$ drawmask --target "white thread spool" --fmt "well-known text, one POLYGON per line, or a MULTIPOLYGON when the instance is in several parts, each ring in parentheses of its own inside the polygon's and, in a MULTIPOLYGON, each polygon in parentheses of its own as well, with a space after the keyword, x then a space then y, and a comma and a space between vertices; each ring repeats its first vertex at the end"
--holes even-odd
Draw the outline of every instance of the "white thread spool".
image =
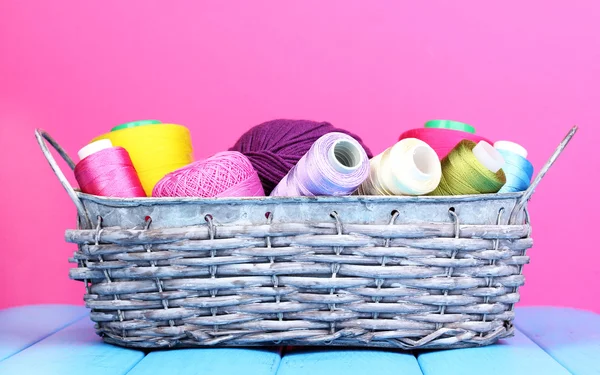
POLYGON ((494 148, 511 152, 521 156, 522 157, 526 159, 528 155, 528 151, 522 146, 516 143, 509 141, 498 141, 494 143, 494 148))
POLYGON ((423 195, 431 192, 437 187, 441 179, 441 166, 438 155, 429 145, 422 141, 414 138, 406 138, 397 143, 392 147, 371 159, 371 171, 369 179, 361 186, 360 193, 370 195, 423 195))
POLYGON ((473 149, 472 151, 477 160, 486 168, 492 172, 495 173, 503 167, 505 162, 501 154, 492 146, 488 143, 484 141, 480 141, 473 149))
POLYGON ((87 157, 91 155, 104 149, 107 149, 113 147, 112 142, 108 139, 103 139, 91 143, 85 146, 78 151, 78 156, 80 160, 82 160, 87 157))

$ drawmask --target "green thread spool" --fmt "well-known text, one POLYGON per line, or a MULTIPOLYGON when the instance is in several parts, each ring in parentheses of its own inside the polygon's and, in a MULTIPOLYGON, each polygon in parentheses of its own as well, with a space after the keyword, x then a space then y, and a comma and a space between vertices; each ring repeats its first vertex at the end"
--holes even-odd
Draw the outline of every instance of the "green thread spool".
POLYGON ((473 134, 477 133, 476 132, 474 127, 468 124, 456 121, 448 120, 430 120, 425 123, 424 128, 434 128, 447 129, 466 132, 473 134))
POLYGON ((115 131, 130 128, 147 125, 152 125, 159 124, 162 122, 158 120, 137 120, 139 121, 135 121, 122 124, 116 126, 111 129, 111 131, 115 131))
POLYGON ((469 140, 463 140, 441 161, 442 171, 442 176, 439 186, 428 195, 465 195, 476 194, 497 193, 506 182, 506 177, 501 167, 503 163, 502 156, 490 145, 483 141, 479 143, 485 151, 491 153, 492 163, 496 163, 498 167, 496 172, 492 172, 492 167, 486 167, 476 156, 474 149, 478 144, 469 140))

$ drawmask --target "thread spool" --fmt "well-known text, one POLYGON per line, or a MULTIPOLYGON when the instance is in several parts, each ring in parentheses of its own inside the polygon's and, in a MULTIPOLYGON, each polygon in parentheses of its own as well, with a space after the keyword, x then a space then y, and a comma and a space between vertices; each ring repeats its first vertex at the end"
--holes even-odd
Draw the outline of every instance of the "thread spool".
POLYGON ((526 149, 520 145, 516 143, 508 141, 499 141, 494 144, 494 146, 504 158, 505 162, 505 166, 503 167, 506 177, 506 184, 500 189, 499 193, 518 192, 526 190, 530 185, 534 170, 532 163, 526 159, 528 153, 526 149))
POLYGON ((501 155, 495 148, 485 141, 481 141, 478 143, 468 140, 463 140, 441 161, 442 173, 442 177, 439 186, 428 195, 463 195, 493 193, 497 193, 506 182, 506 177, 503 170, 501 169, 504 165, 504 161, 501 155))
POLYGON ((207 159, 195 162, 166 175, 155 185, 152 195, 156 197, 241 197, 264 196, 262 185, 258 175, 248 158, 239 152, 231 151, 218 153, 207 159))
POLYGON ((485 141, 491 144, 491 142, 485 138, 478 135, 463 131, 440 128, 420 128, 408 130, 400 135, 399 140, 410 138, 414 138, 422 140, 435 150, 440 160, 447 156, 452 149, 461 141, 465 139, 475 142, 485 141))
POLYGON ((93 140, 109 139, 113 145, 125 148, 129 154, 147 195, 150 196, 156 183, 167 174, 189 164, 193 161, 193 150, 189 131, 186 127, 175 124, 138 124, 137 126, 121 128, 99 136, 93 140))
POLYGON ((522 146, 514 142, 501 140, 494 143, 494 148, 511 152, 516 154, 524 158, 527 158, 528 154, 527 150, 522 146))
POLYGON ((111 129, 111 131, 115 131, 123 129, 146 125, 159 124, 162 122, 158 120, 137 120, 139 121, 135 121, 122 124, 116 126, 111 129))
POLYGON ((461 122, 449 120, 430 120, 425 123, 424 128, 437 128, 454 130, 466 132, 473 134, 477 133, 476 132, 474 127, 470 125, 461 122))
POLYGON ((336 132, 331 132, 319 138, 307 152, 279 183, 271 193, 271 196, 336 196, 349 195, 354 192, 357 188, 368 176, 369 167, 367 154, 359 142, 347 134, 336 132))
POLYGON ((127 151, 121 147, 113 147, 111 141, 104 139, 89 144, 78 151, 80 161, 76 166, 74 170, 75 177, 81 189, 84 193, 102 196, 127 198, 142 197, 146 196, 139 178, 127 151))
POLYGON ((370 150, 364 145, 359 137, 345 130, 336 128, 328 122, 318 122, 306 120, 276 119, 255 126, 242 135, 230 150, 241 152, 249 158, 260 176, 266 195, 270 193, 309 150, 320 137, 328 133, 334 132, 345 133, 359 142, 369 158, 372 157, 370 150))
POLYGON ((380 154, 371 159, 369 176, 358 189, 358 194, 363 195, 422 195, 432 192, 438 185, 441 178, 441 165, 437 155, 433 149, 423 141, 413 138, 407 138, 400 141, 380 154))

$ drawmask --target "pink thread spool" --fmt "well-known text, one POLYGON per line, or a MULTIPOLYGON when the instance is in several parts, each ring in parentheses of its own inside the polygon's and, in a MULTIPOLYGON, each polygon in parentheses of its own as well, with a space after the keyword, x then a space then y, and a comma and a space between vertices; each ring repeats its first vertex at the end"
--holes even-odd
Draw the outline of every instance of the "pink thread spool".
POLYGON ((447 156, 457 144, 464 139, 467 139, 477 143, 481 141, 485 141, 488 143, 494 143, 481 136, 464 131, 440 128, 419 128, 406 131, 400 135, 399 140, 402 140, 408 138, 415 138, 423 141, 429 145, 437 153, 440 160, 447 156))
POLYGON ((152 195, 156 197, 238 197, 264 196, 264 191, 258 175, 247 156, 235 151, 226 151, 218 153, 207 159, 195 162, 168 174, 155 185, 152 195))
POLYGON ((74 173, 81 190, 85 193, 94 195, 125 198, 146 197, 139 178, 128 153, 123 147, 113 147, 111 141, 106 139, 90 143, 77 152, 80 159, 74 170, 74 173))

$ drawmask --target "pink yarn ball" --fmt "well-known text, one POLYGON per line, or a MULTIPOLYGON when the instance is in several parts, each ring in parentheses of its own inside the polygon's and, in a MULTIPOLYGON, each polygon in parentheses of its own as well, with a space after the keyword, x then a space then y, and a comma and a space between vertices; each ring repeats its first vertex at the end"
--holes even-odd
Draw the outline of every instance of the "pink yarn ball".
POLYGON ((155 185, 152 195, 156 197, 237 197, 264 196, 264 191, 259 176, 247 157, 237 151, 226 151, 218 153, 207 159, 195 162, 168 174, 155 185))

